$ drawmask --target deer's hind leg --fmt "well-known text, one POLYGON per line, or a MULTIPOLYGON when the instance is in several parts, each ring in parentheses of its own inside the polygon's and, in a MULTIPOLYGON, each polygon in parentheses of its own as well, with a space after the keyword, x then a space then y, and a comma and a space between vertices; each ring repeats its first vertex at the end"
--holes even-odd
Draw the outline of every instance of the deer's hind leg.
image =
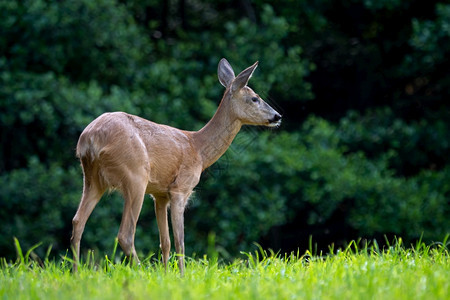
POLYGON ((76 213, 72 221, 73 226, 73 230, 71 240, 71 245, 73 253, 74 259, 74 263, 73 267, 74 271, 77 271, 77 266, 80 256, 80 243, 85 226, 87 221, 93 210, 101 198, 105 190, 101 185, 98 180, 94 180, 93 174, 89 168, 87 168, 85 163, 83 164, 84 180, 83 192, 81 200, 76 213))
POLYGON ((148 179, 145 169, 142 169, 138 171, 134 171, 128 170, 127 175, 122 180, 121 189, 124 199, 124 208, 121 222, 118 234, 118 241, 126 256, 128 256, 138 263, 139 261, 135 248, 134 242, 137 222, 141 211, 148 179))

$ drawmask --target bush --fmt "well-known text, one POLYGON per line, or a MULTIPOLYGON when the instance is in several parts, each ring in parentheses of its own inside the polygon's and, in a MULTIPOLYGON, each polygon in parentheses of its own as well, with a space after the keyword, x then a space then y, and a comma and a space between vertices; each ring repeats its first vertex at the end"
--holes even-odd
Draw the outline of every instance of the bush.
MULTIPOLYGON (((68 216, 75 211, 79 194, 76 190, 81 190, 81 179, 76 168, 65 170, 56 164, 52 164, 48 169, 40 163, 36 158, 32 158, 27 169, 18 169, 0 177, 0 184, 2 188, 0 192, 0 217, 3 223, 0 229, 0 247, 2 255, 8 256, 14 253, 13 237, 17 237, 22 245, 26 249, 37 243, 42 242, 47 248, 50 244, 58 251, 64 251, 69 248, 68 243, 70 236, 70 224, 68 216)), ((45 249, 39 248, 41 254, 45 249)))
POLYGON ((109 86, 113 84, 129 84, 133 82, 134 70, 137 64, 142 63, 144 58, 151 53, 149 41, 136 25, 132 17, 123 5, 119 5, 116 0, 103 0, 93 3, 87 0, 77 1, 28 1, 9 1, 0 3, 0 25, 3 37, 0 43, 0 63, 8 70, 20 70, 35 73, 46 73, 50 72, 60 75, 64 75, 78 82, 88 82, 92 80, 96 80, 109 86))
POLYGON ((361 150, 369 159, 379 159, 386 156, 388 163, 388 167, 397 173, 406 176, 414 176, 422 170, 442 169, 450 163, 448 154, 450 150, 450 123, 446 122, 441 118, 423 118, 419 121, 413 120, 408 122, 397 117, 393 110, 388 108, 372 110, 362 115, 352 111, 345 117, 340 120, 337 133, 341 144, 350 154, 361 150))

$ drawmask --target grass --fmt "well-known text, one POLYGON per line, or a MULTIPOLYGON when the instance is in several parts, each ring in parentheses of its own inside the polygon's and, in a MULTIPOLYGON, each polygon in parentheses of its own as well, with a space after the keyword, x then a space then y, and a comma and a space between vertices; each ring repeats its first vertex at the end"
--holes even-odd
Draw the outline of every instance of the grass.
POLYGON ((238 259, 231 263, 218 262, 217 259, 187 259, 185 276, 181 277, 178 272, 176 260, 172 259, 167 271, 158 263, 149 258, 139 266, 130 266, 125 262, 112 263, 107 257, 94 263, 92 255, 81 265, 77 274, 71 274, 71 260, 64 257, 57 261, 33 259, 31 250, 23 254, 18 243, 18 258, 16 262, 8 262, 3 258, 0 263, 0 299, 7 299, 247 299, 450 299, 450 260, 446 242, 428 246, 422 243, 406 248, 402 245, 402 240, 398 238, 393 245, 380 250, 376 242, 362 247, 359 242, 351 242, 346 249, 335 250, 331 248, 328 255, 311 255, 310 250, 303 254, 280 255, 260 248, 256 252, 244 254, 245 259, 238 259))

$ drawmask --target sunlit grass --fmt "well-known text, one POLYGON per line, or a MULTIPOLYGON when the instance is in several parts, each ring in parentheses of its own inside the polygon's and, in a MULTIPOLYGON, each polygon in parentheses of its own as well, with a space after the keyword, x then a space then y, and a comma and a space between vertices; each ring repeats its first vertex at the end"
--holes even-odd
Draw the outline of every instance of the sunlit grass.
POLYGON ((0 298, 5 299, 450 299, 450 260, 446 242, 429 245, 418 243, 414 246, 405 247, 400 238, 384 249, 380 249, 376 242, 362 246, 357 242, 351 242, 346 249, 330 249, 330 255, 312 255, 310 250, 303 254, 280 255, 260 248, 256 252, 244 253, 243 258, 227 263, 205 257, 198 259, 186 258, 186 269, 184 277, 180 276, 175 258, 171 259, 167 272, 153 257, 146 258, 139 266, 130 266, 126 260, 113 262, 107 257, 97 261, 91 255, 80 265, 78 274, 71 273, 71 260, 65 257, 59 260, 33 259, 30 250, 23 254, 18 243, 18 258, 16 262, 8 262, 2 258, 0 270, 0 298))

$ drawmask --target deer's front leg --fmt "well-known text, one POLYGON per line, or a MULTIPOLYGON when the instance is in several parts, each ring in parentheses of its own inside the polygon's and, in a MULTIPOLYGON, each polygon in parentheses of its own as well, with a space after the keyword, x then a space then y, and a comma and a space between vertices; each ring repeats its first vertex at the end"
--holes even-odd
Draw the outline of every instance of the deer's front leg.
POLYGON ((181 275, 185 274, 184 273, 184 257, 185 253, 184 242, 184 211, 187 200, 190 193, 188 195, 180 193, 171 193, 171 199, 170 203, 171 217, 172 226, 174 238, 175 247, 178 257, 178 262, 181 275))

